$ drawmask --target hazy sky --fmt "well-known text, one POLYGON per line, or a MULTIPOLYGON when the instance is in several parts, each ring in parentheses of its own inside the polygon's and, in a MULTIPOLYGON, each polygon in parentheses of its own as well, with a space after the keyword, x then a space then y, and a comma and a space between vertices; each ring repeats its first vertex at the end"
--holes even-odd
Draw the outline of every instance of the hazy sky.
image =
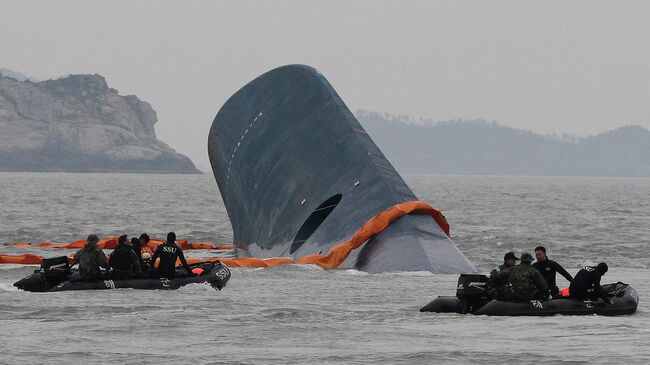
POLYGON ((203 166, 209 166, 207 155, 207 134, 214 116, 229 96, 258 75, 281 64, 302 63, 316 67, 328 78, 351 110, 362 109, 443 120, 481 118, 538 132, 593 134, 628 124, 638 124, 650 129, 650 2, 646 1, 343 1, 231 1, 0 1, 0 65, 42 79, 70 73, 100 73, 122 94, 134 94, 151 103, 160 118, 156 128, 158 137, 203 166))

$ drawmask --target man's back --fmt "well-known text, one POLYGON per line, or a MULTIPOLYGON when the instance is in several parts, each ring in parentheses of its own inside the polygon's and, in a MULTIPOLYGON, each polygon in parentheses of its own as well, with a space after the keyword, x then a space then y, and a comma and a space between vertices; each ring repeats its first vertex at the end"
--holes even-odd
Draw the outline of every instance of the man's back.
POLYGON ((181 248, 173 242, 166 242, 160 245, 154 253, 152 260, 152 264, 154 264, 157 257, 161 258, 158 264, 158 270, 163 276, 170 277, 175 276, 175 271, 176 261, 178 258, 189 273, 190 271, 189 267, 186 261, 181 248))
POLYGON ((121 244, 116 247, 116 249, 111 253, 109 261, 111 267, 115 270, 126 273, 140 272, 140 263, 136 255, 133 251, 129 245, 121 244))
POLYGON ((580 299, 586 299, 591 296, 591 293, 593 293, 596 286, 600 287, 601 274, 593 267, 585 267, 578 272, 574 278, 570 285, 569 290, 571 296, 580 299))
POLYGON ((101 278, 100 267, 107 267, 106 261, 106 257, 102 250, 96 245, 88 245, 76 252, 74 256, 75 260, 79 262, 79 272, 83 280, 95 280, 101 278))
POLYGON ((540 273, 529 265, 521 264, 510 269, 509 281, 511 286, 509 292, 511 299, 524 300, 532 299, 536 296, 535 291, 542 295, 547 293, 548 289, 546 282, 540 273))

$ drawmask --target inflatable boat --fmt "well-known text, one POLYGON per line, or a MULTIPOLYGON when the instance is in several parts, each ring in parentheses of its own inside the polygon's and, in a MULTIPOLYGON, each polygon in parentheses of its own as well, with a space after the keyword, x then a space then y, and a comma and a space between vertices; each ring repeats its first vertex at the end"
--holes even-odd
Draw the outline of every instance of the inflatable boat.
POLYGON ((81 280, 79 273, 71 270, 66 256, 44 259, 41 264, 41 268, 30 275, 16 282, 14 286, 22 290, 33 292, 49 292, 75 290, 86 290, 127 288, 151 290, 173 290, 192 283, 206 283, 219 290, 226 286, 231 274, 228 267, 219 262, 207 262, 190 265, 191 270, 199 275, 188 276, 186 270, 177 270, 176 278, 170 279, 147 276, 113 279, 108 275, 107 279, 91 281, 81 280))
POLYGON ((559 298, 547 300, 534 300, 515 302, 509 302, 492 299, 487 295, 487 279, 486 275, 462 274, 459 279, 456 296, 440 296, 421 308, 421 312, 453 313, 482 315, 505 316, 536 316, 569 315, 591 315, 595 314, 608 316, 627 315, 635 313, 638 305, 639 298, 635 289, 628 285, 621 282, 601 285, 614 304, 607 304, 602 299, 594 300, 579 300, 568 298, 559 298))

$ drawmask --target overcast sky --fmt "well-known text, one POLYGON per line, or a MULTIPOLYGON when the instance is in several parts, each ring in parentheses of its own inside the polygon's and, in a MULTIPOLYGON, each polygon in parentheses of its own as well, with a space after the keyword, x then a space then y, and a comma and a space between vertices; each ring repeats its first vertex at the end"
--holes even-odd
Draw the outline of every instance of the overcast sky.
POLYGON ((229 96, 258 75, 281 64, 302 63, 317 67, 330 81, 351 110, 362 109, 443 120, 481 118, 542 133, 563 132, 590 135, 631 123, 650 128, 650 1, 408 1, 263 1, 255 2, 233 1, 0 1, 0 65, 42 79, 70 73, 100 73, 123 95, 133 94, 151 103, 160 118, 156 130, 159 138, 207 168, 207 134, 214 116, 229 96))

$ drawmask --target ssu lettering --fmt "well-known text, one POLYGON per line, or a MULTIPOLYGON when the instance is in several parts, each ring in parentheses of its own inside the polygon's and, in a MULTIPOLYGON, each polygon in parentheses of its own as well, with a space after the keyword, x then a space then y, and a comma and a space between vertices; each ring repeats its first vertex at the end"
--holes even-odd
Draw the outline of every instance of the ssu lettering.
POLYGON ((170 253, 176 253, 176 249, 175 247, 163 246, 163 252, 170 253))

